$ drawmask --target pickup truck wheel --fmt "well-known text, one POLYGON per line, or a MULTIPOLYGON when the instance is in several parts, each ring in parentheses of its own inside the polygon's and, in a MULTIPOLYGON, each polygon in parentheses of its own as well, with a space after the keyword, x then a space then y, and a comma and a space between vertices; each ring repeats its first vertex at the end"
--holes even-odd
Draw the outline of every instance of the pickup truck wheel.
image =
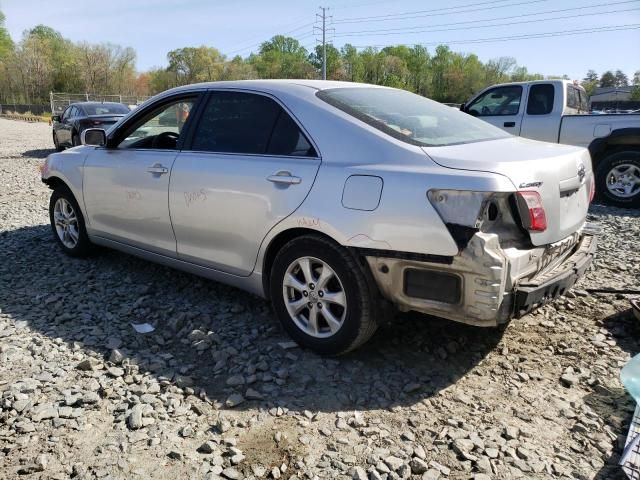
POLYGON ((91 251, 92 244, 91 244, 86 231, 83 217, 78 204, 70 190, 64 186, 59 186, 53 192, 50 199, 49 209, 50 215, 50 221, 54 237, 59 245, 66 254, 75 257, 83 257, 88 255, 91 251))
POLYGON ((596 175, 597 191, 600 198, 604 202, 618 207, 629 208, 640 207, 640 152, 636 151, 624 151, 611 154, 600 161, 596 170, 596 175))
POLYGON ((296 238, 285 245, 276 255, 270 277, 270 295, 275 311, 285 330, 298 344, 325 355, 339 355, 354 349, 367 341, 377 329, 377 298, 369 284, 362 268, 347 250, 322 237, 311 235, 296 238))

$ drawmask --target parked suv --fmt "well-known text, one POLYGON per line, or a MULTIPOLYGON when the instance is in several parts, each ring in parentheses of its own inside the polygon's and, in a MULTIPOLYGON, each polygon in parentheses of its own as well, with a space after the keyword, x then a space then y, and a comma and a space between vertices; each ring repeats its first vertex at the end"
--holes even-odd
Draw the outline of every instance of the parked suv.
POLYGON ((566 292, 583 274, 591 261, 596 243, 584 221, 594 189, 590 158, 587 149, 519 139, 468 115, 406 91, 361 84, 303 80, 210 82, 169 90, 146 102, 106 133, 99 129, 84 130, 82 147, 49 156, 42 170, 43 181, 51 187, 50 216, 53 233, 62 250, 72 256, 85 256, 94 244, 107 246, 241 288, 269 299, 284 327, 297 342, 324 354, 339 354, 359 346, 372 335, 391 305, 401 310, 414 310, 477 326, 498 326, 566 292))

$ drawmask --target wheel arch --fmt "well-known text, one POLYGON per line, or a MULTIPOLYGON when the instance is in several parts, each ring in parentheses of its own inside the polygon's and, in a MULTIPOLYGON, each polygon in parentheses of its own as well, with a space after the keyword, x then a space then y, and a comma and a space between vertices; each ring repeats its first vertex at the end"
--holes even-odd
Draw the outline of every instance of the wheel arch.
POLYGON ((68 183, 61 178, 57 176, 49 176, 47 179, 43 178, 42 180, 51 190, 55 190, 55 189, 60 187, 64 187, 71 191, 72 191, 68 183))
POLYGON ((594 169, 600 161, 609 154, 628 149, 640 151, 640 128, 623 128, 612 131, 607 137, 598 138, 592 141, 588 148, 591 156, 594 169))
POLYGON ((42 182, 48 186, 52 190, 62 187, 67 189, 73 196, 80 208, 80 211, 85 220, 85 225, 89 225, 82 193, 82 187, 74 188, 73 183, 57 169, 54 174, 50 172, 46 178, 42 177, 42 182))
POLYGON ((314 229, 301 227, 297 227, 284 230, 275 235, 269 242, 264 252, 262 263, 262 284, 264 292, 268 297, 271 270, 277 253, 290 241, 303 236, 312 235, 326 239, 339 246, 343 246, 329 235, 320 231, 314 229))

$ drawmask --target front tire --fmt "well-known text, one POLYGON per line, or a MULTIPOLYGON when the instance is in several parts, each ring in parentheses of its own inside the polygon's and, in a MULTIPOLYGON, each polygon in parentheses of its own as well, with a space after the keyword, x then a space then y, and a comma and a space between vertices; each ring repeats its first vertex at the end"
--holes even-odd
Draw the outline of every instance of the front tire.
POLYGON ((640 207, 640 152, 629 150, 610 154, 601 160, 596 169, 596 178, 597 190, 599 198, 606 203, 615 206, 625 208, 635 208, 640 207))
POLYGON ((70 256, 75 257, 86 257, 90 252, 92 246, 88 237, 86 230, 83 216, 78 204, 70 190, 65 186, 60 186, 55 188, 51 196, 49 205, 50 221, 54 237, 63 251, 70 256))
POLYGON ((276 313, 287 333, 299 344, 323 355, 339 355, 354 349, 366 342, 376 330, 378 325, 377 316, 379 312, 376 292, 367 279, 365 270, 348 251, 324 237, 309 234, 290 241, 276 255, 270 277, 270 297, 276 313))

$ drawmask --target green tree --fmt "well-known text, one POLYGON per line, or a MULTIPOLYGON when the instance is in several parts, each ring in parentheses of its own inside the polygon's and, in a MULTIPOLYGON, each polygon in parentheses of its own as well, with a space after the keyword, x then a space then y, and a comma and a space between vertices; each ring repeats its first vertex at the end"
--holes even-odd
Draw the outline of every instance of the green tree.
POLYGON ((13 42, 4 24, 5 20, 4 14, 0 10, 0 62, 7 59, 12 52, 13 52, 14 46, 13 42))
POLYGON ((629 83, 628 78, 626 74, 620 70, 616 70, 615 74, 615 86, 618 87, 625 87, 629 85, 629 83))
POLYGON ((344 79, 349 81, 358 82, 362 81, 364 76, 364 68, 362 60, 356 48, 350 44, 345 44, 342 48, 340 53, 341 53, 344 71, 344 79))
POLYGON ((224 72, 224 65, 225 57, 216 49, 211 47, 202 46, 198 47, 188 47, 170 51, 167 55, 169 65, 167 70, 175 75, 177 85, 199 82, 220 80, 224 72))
POLYGON ((615 87, 616 85, 616 78, 612 71, 605 71, 607 72, 603 73, 600 79, 600 87, 615 87))
POLYGON ((639 70, 634 73, 634 76, 632 82, 631 99, 634 100, 640 100, 640 70, 639 70))
POLYGON ((270 40, 262 43, 260 47, 257 55, 251 55, 249 60, 254 66, 260 78, 312 78, 314 75, 313 67, 308 61, 308 53, 306 49, 300 45, 299 41, 291 37, 287 37, 282 35, 276 35, 270 40))
POLYGON ((584 87, 588 96, 592 96, 598 86, 599 81, 599 77, 597 73, 593 70, 589 70, 580 84, 584 87))
MULTIPOLYGON (((342 67, 342 59, 339 50, 332 45, 326 45, 327 63, 327 79, 336 80, 342 80, 344 75, 342 67)), ((309 63, 316 69, 318 78, 320 78, 322 73, 322 67, 323 49, 321 45, 317 45, 309 55, 308 58, 309 63)))

